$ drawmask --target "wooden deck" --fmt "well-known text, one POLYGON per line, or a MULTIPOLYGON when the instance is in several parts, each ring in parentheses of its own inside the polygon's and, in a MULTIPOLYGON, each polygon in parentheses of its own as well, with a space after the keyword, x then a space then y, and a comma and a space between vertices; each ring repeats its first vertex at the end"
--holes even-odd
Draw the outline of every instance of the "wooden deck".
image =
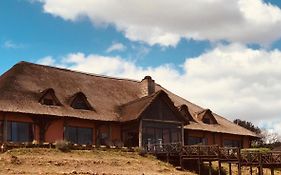
POLYGON ((188 160, 197 161, 199 174, 201 174, 201 165, 205 162, 209 162, 209 174, 211 174, 211 166, 214 161, 218 162, 219 170, 218 170, 220 175, 222 170, 221 163, 229 163, 229 169, 228 171, 230 175, 232 174, 231 165, 235 163, 238 167, 238 175, 241 175, 241 167, 246 166, 250 167, 250 172, 246 174, 253 174, 252 168, 257 167, 259 171, 259 175, 263 175, 263 168, 267 168, 271 169, 271 174, 274 175, 274 168, 281 168, 281 152, 268 152, 264 153, 256 151, 246 151, 236 147, 220 147, 217 145, 205 145, 183 146, 178 143, 174 144, 150 145, 146 147, 147 151, 157 156, 165 159, 169 162, 179 162, 180 166, 184 169, 185 165, 188 160))

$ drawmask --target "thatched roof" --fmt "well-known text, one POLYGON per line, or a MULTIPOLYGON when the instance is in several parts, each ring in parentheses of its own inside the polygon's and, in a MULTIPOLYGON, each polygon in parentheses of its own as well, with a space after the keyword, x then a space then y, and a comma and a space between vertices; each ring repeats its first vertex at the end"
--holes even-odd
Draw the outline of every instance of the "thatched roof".
POLYGON ((157 84, 155 89, 156 93, 150 96, 141 98, 140 88, 140 81, 125 79, 115 78, 79 72, 64 69, 24 62, 20 62, 0 77, 0 111, 9 112, 16 112, 43 115, 47 115, 65 117, 73 117, 93 120, 110 121, 117 121, 115 122, 125 121, 133 118, 143 110, 147 104, 151 103, 157 92, 161 90, 168 94, 168 97, 173 101, 175 106, 186 105, 194 120, 184 127, 195 130, 202 130, 243 135, 247 135, 256 137, 256 134, 239 126, 216 114, 212 113, 219 124, 205 124, 194 116, 204 109, 174 94, 157 84), (81 92, 84 94, 88 102, 94 110, 89 110, 73 109, 70 104, 74 94, 81 92), (56 97, 61 104, 58 106, 52 106, 42 105, 39 101, 42 97, 42 93, 49 89, 53 89, 56 97))

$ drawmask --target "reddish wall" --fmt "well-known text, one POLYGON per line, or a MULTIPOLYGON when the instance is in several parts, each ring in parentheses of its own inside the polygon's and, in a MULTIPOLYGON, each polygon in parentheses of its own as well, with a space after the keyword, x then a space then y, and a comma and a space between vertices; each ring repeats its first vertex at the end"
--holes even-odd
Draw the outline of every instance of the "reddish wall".
POLYGON ((116 140, 121 141, 121 126, 117 124, 111 124, 111 140, 114 141, 118 141, 116 140))
POLYGON ((28 122, 33 123, 32 119, 28 116, 30 115, 25 114, 15 113, 7 113, 5 114, 7 121, 25 122, 28 122))
POLYGON ((53 143, 54 142, 58 140, 63 140, 64 126, 64 120, 62 119, 57 119, 59 120, 54 120, 49 126, 45 134, 45 142, 53 143))

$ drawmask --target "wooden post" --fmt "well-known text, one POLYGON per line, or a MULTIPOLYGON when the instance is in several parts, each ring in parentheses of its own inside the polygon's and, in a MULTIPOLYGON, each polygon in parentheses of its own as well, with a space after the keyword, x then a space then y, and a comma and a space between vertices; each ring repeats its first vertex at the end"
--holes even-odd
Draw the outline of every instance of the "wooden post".
POLYGON ((181 155, 180 156, 180 165, 182 170, 185 170, 183 162, 183 159, 181 155))
POLYGON ((232 175, 231 163, 229 163, 229 175, 232 175))
POLYGON ((241 164, 239 159, 238 168, 238 175, 241 175, 241 164))
POLYGON ((252 169, 252 165, 250 165, 250 175, 252 175, 253 171, 252 169))
POLYGON ((242 149, 238 148, 238 175, 241 175, 241 150, 242 149))
POLYGON ((262 162, 262 155, 263 154, 259 153, 259 160, 258 173, 259 175, 263 175, 263 171, 262 162))
POLYGON ((139 147, 141 148, 143 146, 142 143, 142 120, 140 120, 139 125, 139 147))
POLYGON ((218 160, 218 174, 221 175, 222 175, 221 170, 221 162, 222 161, 218 160))
POLYGON ((209 168, 208 166, 209 170, 209 175, 212 175, 212 164, 210 160, 209 162, 209 168))
MULTIPOLYGON (((109 138, 109 142, 112 143, 113 143, 112 136, 112 127, 110 123, 108 126, 109 138)), ((112 146, 111 144, 110 146, 112 146)))
POLYGON ((183 123, 181 127, 182 127, 181 135, 182 143, 181 145, 184 146, 185 145, 184 140, 184 125, 183 123))
POLYGON ((271 168, 271 175, 274 175, 274 168, 271 168))
POLYGON ((221 160, 220 162, 221 154, 220 147, 219 146, 217 147, 218 151, 218 174, 221 175, 221 160))
POLYGON ((198 162, 198 174, 201 175, 201 161, 199 157, 198 162))
POLYGON ((170 155, 167 151, 166 156, 166 162, 169 163, 170 161, 170 155))

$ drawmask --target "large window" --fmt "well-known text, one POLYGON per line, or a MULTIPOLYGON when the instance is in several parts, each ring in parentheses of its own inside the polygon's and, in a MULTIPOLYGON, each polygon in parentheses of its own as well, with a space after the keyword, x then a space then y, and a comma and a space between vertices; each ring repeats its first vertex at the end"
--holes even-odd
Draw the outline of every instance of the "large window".
POLYGON ((161 128, 147 127, 143 129, 143 143, 147 145, 149 141, 152 144, 159 144, 160 142, 165 143, 176 143, 181 142, 181 129, 175 128, 161 128))
POLYGON ((75 127, 67 126, 65 132, 65 139, 73 143, 82 144, 92 144, 93 134, 93 129, 91 128, 87 128, 75 127))
POLYGON ((7 141, 16 142, 31 142, 33 139, 32 125, 31 123, 17 122, 8 121, 7 124, 7 141))
POLYGON ((197 137, 189 136, 188 139, 188 145, 201 145, 199 144, 203 145, 206 145, 208 142, 207 138, 201 137, 197 137))
POLYGON ((241 146, 240 141, 236 140, 230 140, 226 139, 225 141, 224 139, 223 145, 226 147, 240 147, 241 146))

